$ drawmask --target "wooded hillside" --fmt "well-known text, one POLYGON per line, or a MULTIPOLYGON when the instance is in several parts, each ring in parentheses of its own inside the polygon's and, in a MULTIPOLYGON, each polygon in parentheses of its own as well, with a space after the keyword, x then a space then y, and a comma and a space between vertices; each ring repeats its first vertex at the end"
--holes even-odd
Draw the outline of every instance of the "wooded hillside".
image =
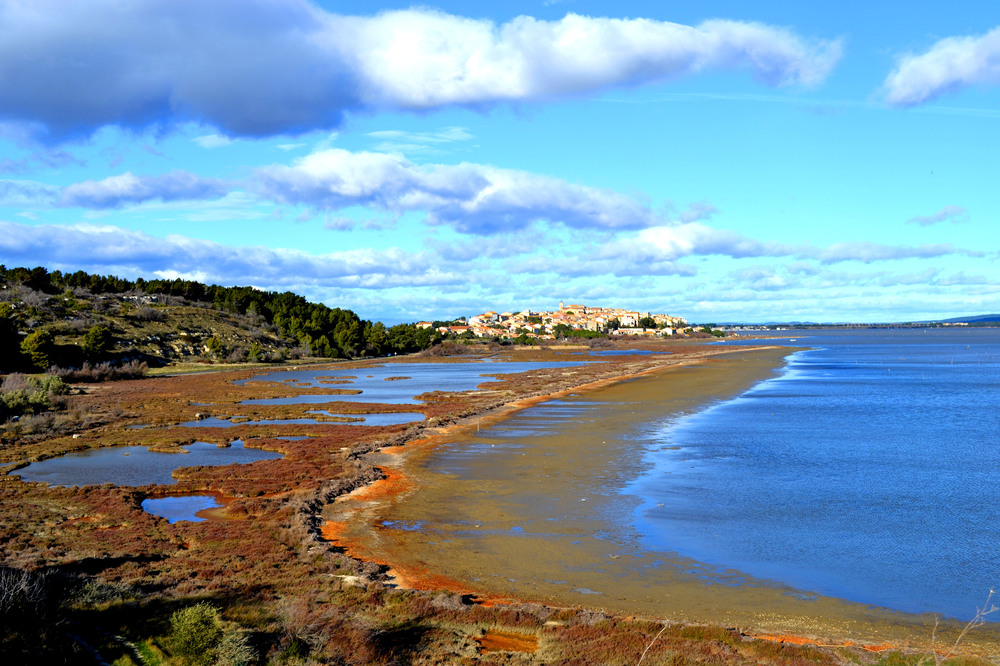
POLYGON ((10 268, 0 265, 0 372, 47 370, 50 366, 79 367, 86 363, 144 361, 156 366, 179 360, 243 361, 274 361, 305 356, 332 358, 370 357, 419 351, 442 339, 438 332, 406 323, 386 328, 382 323, 364 320, 350 310, 313 303, 292 292, 269 292, 250 287, 225 287, 186 280, 132 280, 83 272, 64 273, 43 268, 10 268))

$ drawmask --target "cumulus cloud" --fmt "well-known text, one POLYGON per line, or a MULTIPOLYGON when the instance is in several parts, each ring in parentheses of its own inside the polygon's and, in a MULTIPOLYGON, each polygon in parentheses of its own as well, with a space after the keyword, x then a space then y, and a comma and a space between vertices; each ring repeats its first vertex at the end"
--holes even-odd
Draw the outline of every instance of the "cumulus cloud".
POLYGON ((943 95, 975 85, 1000 85, 1000 26, 983 35, 978 37, 966 36, 945 38, 937 42, 926 52, 916 55, 911 54, 903 57, 894 71, 890 73, 885 82, 886 100, 891 105, 907 107, 929 102, 943 95))
POLYGON ((955 205, 948 205, 932 215, 911 217, 907 222, 913 224, 917 224, 921 226, 926 226, 944 222, 952 222, 954 223, 967 222, 969 218, 967 210, 964 207, 955 205))
POLYGON ((854 261, 865 263, 919 258, 924 259, 955 255, 983 257, 984 253, 961 249, 949 244, 927 244, 916 246, 897 246, 866 242, 844 242, 822 247, 800 244, 789 244, 756 240, 730 230, 716 228, 695 222, 657 226, 645 229, 631 236, 608 243, 595 253, 599 259, 612 259, 637 265, 660 262, 674 262, 685 257, 714 255, 740 259, 760 257, 786 257, 801 260, 792 265, 795 272, 800 274, 812 272, 802 260, 811 260, 826 264, 854 261))
POLYGON ((135 128, 158 127, 191 120, 212 124, 229 136, 261 136, 339 126, 345 112, 364 110, 427 110, 451 105, 480 106, 594 93, 612 87, 642 85, 719 69, 745 69, 764 85, 815 85, 824 79, 840 57, 840 41, 806 39, 788 30, 756 23, 714 20, 691 26, 646 19, 593 18, 572 14, 553 22, 522 16, 502 25, 422 8, 384 12, 367 17, 332 14, 309 0, 205 0, 201 2, 92 0, 86 3, 36 0, 6 4, 0 16, 0 74, 5 92, 0 103, 0 121, 13 122, 55 140, 114 124, 135 128))
POLYGON ((143 276, 166 272, 182 275, 202 275, 206 281, 227 284, 252 284, 266 288, 281 289, 284 285, 319 281, 328 286, 381 289, 399 286, 437 286, 461 283, 461 276, 440 270, 428 256, 395 248, 380 250, 354 250, 316 255, 297 250, 254 246, 232 247, 209 241, 176 235, 160 238, 138 231, 107 225, 80 224, 71 226, 55 225, 31 226, 0 220, 0 254, 11 264, 78 267, 102 273, 143 276))
POLYGON ((575 185, 559 179, 527 172, 468 163, 456 165, 415 165, 399 155, 328 149, 299 159, 292 165, 275 165, 258 169, 254 176, 253 190, 260 195, 283 203, 304 205, 321 210, 335 210, 357 205, 368 206, 391 212, 426 211, 431 223, 449 225, 464 233, 487 235, 520 229, 537 220, 547 220, 575 228, 630 229, 645 227, 662 222, 643 202, 611 190, 575 185))
POLYGON ((772 256, 785 256, 796 252, 796 248, 782 244, 761 242, 728 230, 718 229, 696 222, 659 226, 643 230, 633 237, 613 242, 600 249, 601 258, 615 258, 635 263, 662 261, 672 261, 692 255, 719 255, 737 258, 772 256))
POLYGON ((366 99, 407 108, 428 108, 448 104, 479 104, 502 100, 538 99, 589 92, 611 86, 634 85, 693 74, 710 69, 747 68, 766 85, 815 85, 823 80, 840 57, 840 42, 820 41, 810 43, 789 31, 756 23, 715 20, 693 26, 643 19, 595 18, 571 14, 558 21, 543 21, 522 15, 503 25, 424 10, 385 12, 373 18, 344 17, 344 23, 353 27, 353 50, 360 53, 366 99))
POLYGON ((129 172, 97 181, 86 181, 69 185, 62 190, 60 201, 61 205, 100 209, 113 208, 155 200, 168 201, 216 199, 226 195, 229 187, 221 180, 201 177, 186 171, 176 171, 157 176, 137 176, 129 172))

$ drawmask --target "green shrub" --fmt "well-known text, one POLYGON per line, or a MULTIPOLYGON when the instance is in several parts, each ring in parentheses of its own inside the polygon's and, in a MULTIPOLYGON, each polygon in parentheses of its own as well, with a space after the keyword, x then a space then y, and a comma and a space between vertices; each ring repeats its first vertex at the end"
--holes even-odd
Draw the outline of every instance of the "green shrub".
POLYGON ((67 395, 70 391, 70 387, 59 377, 47 374, 39 377, 30 377, 28 381, 39 390, 47 394, 58 395, 67 395))
POLYGON ((107 326, 101 325, 96 325, 88 330, 81 345, 85 354, 91 358, 95 358, 102 357, 110 351, 114 344, 114 340, 110 330, 107 326))
POLYGON ((54 339, 51 333, 46 330, 38 330, 28 335, 21 343, 21 352, 26 355, 34 367, 40 370, 44 370, 48 368, 50 364, 50 358, 54 348, 54 339))
POLYGON ((218 610, 210 604, 203 602, 173 613, 170 618, 171 630, 169 645, 174 654, 186 658, 187 663, 196 664, 207 664, 212 661, 214 648, 219 644, 222 634, 218 610))

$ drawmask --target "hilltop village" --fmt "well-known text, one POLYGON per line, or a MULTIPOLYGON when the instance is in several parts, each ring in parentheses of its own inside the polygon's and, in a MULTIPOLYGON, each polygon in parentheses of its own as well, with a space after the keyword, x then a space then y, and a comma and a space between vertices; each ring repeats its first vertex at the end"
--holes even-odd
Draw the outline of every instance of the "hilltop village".
MULTIPOLYGON (((558 311, 539 311, 525 310, 517 313, 488 311, 468 318, 464 325, 436 326, 439 332, 483 338, 522 338, 551 339, 564 336, 571 331, 601 333, 612 335, 671 336, 687 327, 686 319, 665 314, 655 314, 619 308, 593 307, 580 304, 566 305, 560 302, 558 311)), ((434 322, 417 322, 417 328, 429 328, 435 326, 434 322)))

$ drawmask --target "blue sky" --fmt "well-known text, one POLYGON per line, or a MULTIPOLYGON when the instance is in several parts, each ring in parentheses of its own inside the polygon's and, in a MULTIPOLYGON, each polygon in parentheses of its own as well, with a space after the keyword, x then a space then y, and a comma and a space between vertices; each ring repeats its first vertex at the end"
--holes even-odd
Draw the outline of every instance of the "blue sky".
POLYGON ((488 309, 552 309, 561 300, 671 313, 696 321, 901 321, 1000 311, 996 182, 1000 108, 1000 26, 988 3, 618 2, 555 1, 412 4, 282 0, 4 1, 0 13, 0 263, 145 277, 180 277, 294 292, 386 322, 469 315, 488 309))

